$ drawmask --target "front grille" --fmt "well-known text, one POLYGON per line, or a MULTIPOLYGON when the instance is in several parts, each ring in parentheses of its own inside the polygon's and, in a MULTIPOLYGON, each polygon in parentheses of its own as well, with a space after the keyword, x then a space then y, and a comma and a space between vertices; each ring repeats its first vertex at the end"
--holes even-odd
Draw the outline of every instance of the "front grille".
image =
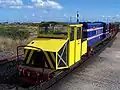
POLYGON ((26 55, 25 59, 25 63, 24 61, 25 65, 35 67, 41 68, 54 69, 56 68, 56 53, 54 52, 41 51, 39 52, 35 50, 27 50, 26 48, 25 53, 25 57, 26 55))

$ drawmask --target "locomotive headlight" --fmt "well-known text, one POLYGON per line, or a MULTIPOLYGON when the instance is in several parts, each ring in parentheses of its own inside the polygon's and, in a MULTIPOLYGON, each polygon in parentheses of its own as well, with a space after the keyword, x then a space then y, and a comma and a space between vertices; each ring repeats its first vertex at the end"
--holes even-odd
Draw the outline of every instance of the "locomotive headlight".
POLYGON ((38 76, 41 74, 37 73, 37 77, 38 76))
POLYGON ((22 67, 20 66, 19 65, 18 69, 21 73, 22 70, 22 67))
POLYGON ((22 71, 23 75, 25 75, 24 68, 22 71))
POLYGON ((21 75, 21 71, 19 71, 19 75, 21 75))
POLYGON ((22 68, 20 68, 19 70, 21 73, 22 69, 22 68))
POLYGON ((40 52, 41 50, 42 49, 38 49, 37 52, 40 52))
POLYGON ((28 76, 30 76, 30 72, 28 72, 28 76))

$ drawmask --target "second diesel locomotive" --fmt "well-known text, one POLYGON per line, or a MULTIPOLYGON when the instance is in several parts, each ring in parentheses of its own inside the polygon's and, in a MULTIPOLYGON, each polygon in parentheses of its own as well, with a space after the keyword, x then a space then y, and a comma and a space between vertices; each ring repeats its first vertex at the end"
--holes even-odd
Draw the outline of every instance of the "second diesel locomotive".
POLYGON ((43 81, 47 81, 51 79, 59 74, 59 72, 64 71, 69 68, 69 69, 73 67, 74 65, 82 60, 82 56, 89 55, 94 49, 97 45, 103 42, 109 38, 115 35, 117 33, 117 30, 113 30, 113 28, 110 28, 106 23, 100 22, 82 22, 79 24, 73 24, 65 25, 67 24, 57 25, 46 25, 46 24, 41 26, 39 32, 38 37, 32 41, 24 47, 24 56, 23 64, 18 67, 19 68, 20 76, 22 80, 22 81, 26 82, 30 84, 38 84, 43 81), (111 32, 112 31, 116 31, 114 34, 110 34, 111 32))

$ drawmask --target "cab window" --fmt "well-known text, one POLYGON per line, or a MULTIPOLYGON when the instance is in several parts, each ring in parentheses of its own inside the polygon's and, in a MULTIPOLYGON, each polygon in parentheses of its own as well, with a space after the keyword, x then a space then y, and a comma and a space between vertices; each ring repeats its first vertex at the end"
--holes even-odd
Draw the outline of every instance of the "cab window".
POLYGON ((66 25, 43 25, 39 27, 39 29, 38 33, 39 37, 52 38, 57 38, 66 39, 68 35, 67 29, 66 25))
POLYGON ((70 34, 70 41, 73 41, 74 39, 74 27, 71 27, 70 34))
POLYGON ((81 39, 81 27, 80 27, 78 28, 77 29, 77 39, 81 39))

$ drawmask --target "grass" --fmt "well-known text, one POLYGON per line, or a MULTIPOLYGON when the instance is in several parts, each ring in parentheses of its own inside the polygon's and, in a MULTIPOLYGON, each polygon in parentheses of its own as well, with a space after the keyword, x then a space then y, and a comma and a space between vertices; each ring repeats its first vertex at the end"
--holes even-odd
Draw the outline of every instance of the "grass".
POLYGON ((2 26, 4 25, 0 25, 0 52, 7 52, 5 51, 10 52, 12 52, 10 53, 16 54, 17 48, 17 46, 25 45, 31 41, 33 39, 37 33, 37 29, 39 29, 37 27, 33 27, 33 26, 28 27, 24 25, 25 26, 14 26, 6 25, 2 26))
POLYGON ((27 29, 26 31, 24 27, 11 27, 1 26, 0 29, 0 36, 2 36, 14 39, 14 40, 18 39, 23 40, 29 37, 30 35, 29 31, 27 29))

